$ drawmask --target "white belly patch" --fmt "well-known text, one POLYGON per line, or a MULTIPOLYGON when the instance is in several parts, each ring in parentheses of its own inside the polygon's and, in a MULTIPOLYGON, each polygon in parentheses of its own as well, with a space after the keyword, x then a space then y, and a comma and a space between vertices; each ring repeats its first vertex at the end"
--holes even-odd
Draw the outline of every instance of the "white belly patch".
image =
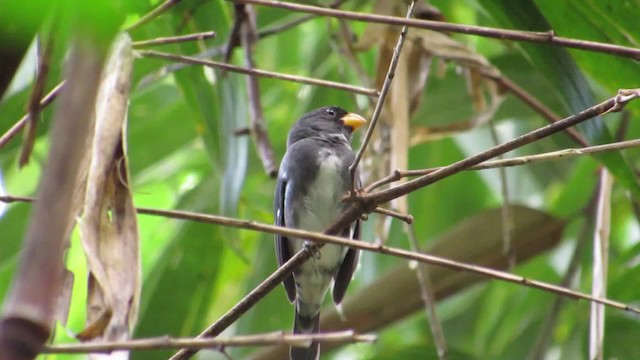
MULTIPOLYGON (((341 199, 344 194, 344 187, 340 170, 343 162, 329 150, 323 149, 318 159, 322 159, 315 181, 309 188, 304 201, 304 213, 298 215, 298 228, 313 231, 322 232, 335 221, 341 213, 341 199)), ((327 244, 321 248, 319 253, 307 261, 297 270, 295 275, 298 291, 298 297, 304 303, 311 306, 320 306, 332 279, 331 274, 328 270, 336 269, 343 260, 347 249, 337 245, 327 244)), ((302 249, 304 245, 304 241, 293 241, 293 254, 302 249)))

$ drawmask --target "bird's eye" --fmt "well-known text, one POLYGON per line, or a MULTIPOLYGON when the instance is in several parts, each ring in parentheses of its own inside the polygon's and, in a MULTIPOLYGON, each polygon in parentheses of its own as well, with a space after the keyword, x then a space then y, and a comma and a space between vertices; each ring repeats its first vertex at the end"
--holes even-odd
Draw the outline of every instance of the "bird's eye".
POLYGON ((331 116, 332 116, 332 117, 336 115, 336 110, 332 108, 328 108, 327 110, 326 108, 326 113, 331 116))

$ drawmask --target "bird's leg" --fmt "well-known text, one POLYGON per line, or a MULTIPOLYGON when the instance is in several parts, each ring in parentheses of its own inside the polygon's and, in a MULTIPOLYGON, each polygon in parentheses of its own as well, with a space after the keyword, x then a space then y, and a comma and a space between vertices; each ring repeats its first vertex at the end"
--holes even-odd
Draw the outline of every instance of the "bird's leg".
POLYGON ((362 189, 356 189, 354 190, 349 190, 347 194, 342 197, 341 200, 343 202, 353 202, 358 201, 358 198, 366 192, 362 189))
MULTIPOLYGON (((363 189, 357 189, 353 190, 349 190, 347 194, 342 197, 341 200, 343 202, 355 202, 359 201, 360 196, 365 194, 367 192, 363 189)), ((368 214, 364 213, 360 216, 360 220, 364 221, 368 220, 368 214)))
POLYGON ((320 260, 321 256, 321 252, 320 250, 313 242, 309 241, 304 241, 304 250, 312 251, 311 252, 313 257, 316 261, 320 260))

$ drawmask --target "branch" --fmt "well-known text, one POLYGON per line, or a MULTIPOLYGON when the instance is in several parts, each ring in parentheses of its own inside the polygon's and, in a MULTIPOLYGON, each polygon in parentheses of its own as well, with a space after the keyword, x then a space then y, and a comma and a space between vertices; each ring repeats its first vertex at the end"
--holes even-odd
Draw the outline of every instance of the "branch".
POLYGON ((208 32, 203 32, 190 34, 186 35, 167 37, 160 37, 152 39, 133 42, 132 45, 134 47, 138 47, 153 46, 170 44, 184 42, 203 40, 213 38, 217 35, 213 30, 208 32))
MULTIPOLYGON (((508 90, 529 107, 538 113, 550 123, 559 121, 562 118, 554 112, 543 103, 517 84, 502 74, 489 72, 490 71, 481 71, 482 76, 492 80, 502 87, 508 90)), ((568 128, 566 131, 567 135, 571 138, 578 144, 584 147, 590 146, 588 142, 580 132, 572 128, 568 128)))
POLYGON ((278 332, 263 334, 236 336, 226 338, 204 339, 178 338, 162 337, 121 341, 93 343, 65 344, 49 345, 43 349, 42 353, 57 354, 108 352, 120 350, 147 350, 188 348, 189 349, 205 349, 229 347, 258 346, 277 345, 281 344, 292 346, 307 346, 312 342, 324 343, 365 342, 370 343, 376 341, 376 335, 360 335, 348 329, 348 331, 331 332, 312 334, 295 335, 278 332))
MULTIPOLYGON (((316 15, 310 14, 312 15, 305 15, 301 17, 282 24, 269 27, 263 30, 258 31, 258 39, 262 39, 279 33, 295 27, 310 20, 315 19, 316 15)), ((170 65, 164 66, 143 77, 138 84, 139 87, 147 86, 149 83, 157 78, 189 66, 194 64, 180 63, 176 63, 170 65)), ((196 58, 209 58, 218 57, 226 51, 228 45, 220 45, 206 50, 195 55, 196 58)), ((337 6, 344 1, 336 1, 333 5, 337 6)))
MULTIPOLYGON (((198 338, 209 337, 215 337, 238 320, 238 318, 251 308, 261 299, 277 286, 298 267, 307 260, 312 257, 314 251, 313 247, 307 247, 297 253, 268 277, 252 290, 242 299, 215 322, 197 336, 198 338)), ((197 351, 182 349, 172 356, 169 360, 188 359, 195 355, 197 351)))
POLYGON ((51 149, 38 187, 38 201, 32 212, 29 226, 23 240, 18 268, 13 277, 12 286, 5 299, 0 328, 0 359, 30 359, 35 357, 50 334, 55 314, 56 302, 62 286, 63 265, 62 261, 65 247, 65 236, 69 223, 74 194, 84 146, 88 136, 101 72, 106 52, 94 38, 84 36, 76 39, 65 70, 68 75, 68 84, 56 112, 51 133, 51 149))
MULTIPOLYGON (((620 90, 617 96, 573 116, 521 136, 513 140, 404 184, 381 192, 359 196, 360 201, 349 206, 339 219, 334 224, 324 231, 324 234, 335 234, 347 224, 352 222, 364 213, 373 210, 377 205, 408 193, 466 169, 483 161, 554 133, 601 114, 621 110, 626 103, 640 96, 640 89, 633 90, 620 90)), ((216 216, 178 212, 163 212, 170 213, 177 217, 220 224, 273 233, 277 233, 292 237, 328 242, 344 246, 392 255, 440 266, 467 271, 481 275, 545 290, 573 298, 585 299, 621 309, 640 313, 640 310, 619 302, 606 299, 597 299, 592 296, 571 291, 558 286, 530 280, 511 274, 455 262, 449 260, 422 254, 416 254, 404 250, 372 245, 359 241, 352 241, 342 238, 287 228, 281 228, 270 225, 216 216)), ((312 256, 317 247, 308 247, 299 252, 255 288, 215 323, 203 332, 200 336, 216 336, 230 325, 275 287, 297 267, 312 256)), ((195 352, 187 350, 180 350, 171 359, 183 359, 191 357, 195 352)), ((159 213, 155 209, 140 209, 141 213, 159 213)))
MULTIPOLYGON (((137 208, 137 213, 220 225, 275 234, 279 234, 287 237, 304 239, 323 244, 328 243, 397 257, 441 267, 468 272, 482 276, 535 288, 576 299, 581 299, 640 314, 640 309, 617 301, 603 298, 598 298, 551 284, 535 280, 531 280, 514 274, 459 262, 436 256, 409 251, 403 249, 373 244, 365 241, 351 240, 341 237, 320 233, 266 224, 249 220, 175 210, 165 210, 146 208, 137 208)), ((259 299, 252 299, 254 292, 265 291, 273 279, 284 278, 290 274, 285 272, 294 269, 298 261, 302 262, 312 255, 308 248, 297 253, 286 263, 272 274, 248 295, 237 304, 233 309, 246 306, 246 302, 256 301, 259 299)), ((31 202, 33 198, 10 196, 0 196, 0 201, 6 202, 23 201, 31 202)), ((221 331, 222 324, 230 320, 232 309, 219 320, 220 324, 216 323, 215 330, 221 331)), ((182 359, 182 357, 174 357, 174 359, 182 359)), ((238 317, 242 314, 232 314, 238 317)))
POLYGON ((27 129, 23 137, 22 149, 19 158, 19 166, 22 167, 28 164, 34 145, 36 139, 41 107, 40 102, 43 95, 45 86, 49 73, 51 58, 55 46, 56 32, 56 25, 51 25, 43 39, 38 39, 37 45, 38 53, 38 66, 36 72, 36 76, 28 104, 28 124, 27 129))
MULTIPOLYGON (((273 149, 267 133, 266 128, 260 94, 259 82, 257 77, 249 74, 246 78, 247 91, 250 107, 249 105, 251 128, 259 157, 268 176, 274 178, 277 176, 278 168, 273 149)), ((244 58, 245 66, 250 69, 255 69, 255 62, 252 55, 253 49, 257 40, 257 35, 255 25, 255 12, 251 5, 244 6, 236 6, 236 16, 240 24, 240 40, 244 49, 244 58)))
MULTIPOLYGON (((25 114, 22 118, 17 121, 7 132, 0 137, 0 148, 4 147, 8 142, 12 139, 25 127, 29 120, 29 114, 25 114)), ((63 81, 57 85, 46 95, 40 100, 40 111, 50 104, 51 104, 60 93, 66 81, 63 81)))
POLYGON ((365 22, 403 26, 447 32, 475 35, 504 40, 512 40, 535 43, 552 44, 566 47, 603 53, 640 60, 640 49, 630 47, 562 37, 557 37, 552 30, 544 32, 521 31, 441 22, 428 20, 408 19, 397 17, 337 10, 288 2, 265 0, 230 0, 237 3, 245 3, 282 8, 294 11, 365 22))
MULTIPOLYGON (((586 220, 582 225, 582 227, 577 237, 573 251, 567 268, 561 281, 561 286, 569 288, 576 283, 576 276, 581 268, 581 260, 586 246, 590 239, 590 230, 595 219, 595 200, 596 196, 592 196, 592 199, 585 209, 584 213, 586 220)), ((547 312, 533 344, 527 356, 526 360, 533 360, 542 359, 549 347, 549 343, 566 298, 558 297, 554 299, 550 308, 547 312)))
MULTIPOLYGON (((629 148, 640 147, 640 139, 624 141, 582 148, 573 148, 538 154, 484 162, 464 170, 481 170, 525 165, 540 162, 557 160, 577 157, 596 153, 621 150, 629 148)), ((367 186, 363 191, 368 192, 379 187, 398 180, 404 177, 419 176, 432 173, 443 168, 441 167, 417 170, 396 170, 389 175, 374 182, 367 186)))
MULTIPOLYGON (((358 197, 367 209, 392 200, 443 179, 485 161, 535 141, 551 135, 594 117, 608 113, 621 110, 630 101, 640 97, 640 89, 632 89, 628 90, 619 90, 617 95, 599 104, 593 106, 581 112, 554 123, 527 133, 507 142, 491 148, 479 154, 469 157, 398 186, 375 193, 364 194, 358 197)), ((358 216, 356 207, 352 206, 344 212, 350 216, 344 216, 330 228, 337 229, 342 228, 354 220, 358 216)))
MULTIPOLYGON (((356 180, 355 179, 357 167, 368 144, 372 135, 381 113, 388 93, 391 87, 391 83, 399 60, 401 51, 408 31, 407 26, 404 26, 397 41, 381 91, 372 116, 371 121, 364 138, 361 146, 353 162, 349 168, 351 179, 351 190, 355 191, 356 180)), ((408 8, 406 18, 409 19, 413 13, 415 5, 415 1, 412 1, 408 8)))
POLYGON ((404 222, 410 226, 413 222, 413 216, 409 214, 406 214, 395 211, 386 208, 380 207, 378 207, 373 210, 373 212, 387 216, 395 218, 404 222))
POLYGON ((286 74, 278 73, 262 70, 252 69, 214 61, 201 59, 194 57, 184 56, 167 53, 148 50, 137 51, 137 54, 143 57, 162 59, 197 65, 201 65, 213 68, 218 68, 229 71, 232 71, 248 75, 252 75, 283 80, 312 85, 322 86, 356 93, 371 96, 378 96, 378 90, 318 79, 286 74))
MULTIPOLYGON (((425 264, 417 264, 416 269, 416 275, 420 288, 420 292, 425 308, 426 318, 432 334, 434 344, 436 347, 439 360, 447 360, 448 350, 446 340, 440 319, 437 313, 435 292, 428 268, 425 264)), ((408 236, 411 250, 415 252, 420 252, 414 226, 406 225, 405 230, 408 236)))
POLYGON ((167 0, 142 17, 135 23, 125 30, 128 32, 134 30, 143 25, 149 22, 169 9, 182 0, 167 0))

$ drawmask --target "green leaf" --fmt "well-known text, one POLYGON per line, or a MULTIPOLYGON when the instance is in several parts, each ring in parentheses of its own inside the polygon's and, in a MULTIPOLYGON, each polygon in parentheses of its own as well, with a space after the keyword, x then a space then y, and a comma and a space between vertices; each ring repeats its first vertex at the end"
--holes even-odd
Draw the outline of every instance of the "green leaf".
MULTIPOLYGON (((198 222, 183 222, 175 234, 173 239, 167 246, 144 281, 140 318, 136 331, 137 337, 151 337, 169 334, 175 336, 193 336, 200 332, 207 324, 208 318, 204 316, 216 295, 215 290, 220 273, 222 256, 225 246, 218 227, 198 222)), ((215 181, 211 177, 188 194, 178 207, 200 212, 210 212, 213 203, 207 199, 212 195, 210 189, 215 187, 215 181)), ((142 359, 149 358, 166 357, 173 352, 167 351, 147 353, 135 353, 133 358, 142 359)))
MULTIPOLYGON (((595 104, 591 90, 583 73, 567 50, 562 47, 527 43, 517 44, 549 83, 549 90, 554 92, 565 102, 565 111, 570 114, 577 113, 595 104)), ((521 30, 538 31, 549 31, 552 27, 531 0, 519 2, 517 7, 507 0, 479 0, 479 2, 500 25, 521 30)), ((633 171, 619 152, 606 152, 592 155, 597 159, 602 162, 617 179, 638 198, 640 198, 640 187, 633 171)), ((614 141, 602 118, 598 117, 577 126, 586 136, 592 145, 610 143, 614 141)))

